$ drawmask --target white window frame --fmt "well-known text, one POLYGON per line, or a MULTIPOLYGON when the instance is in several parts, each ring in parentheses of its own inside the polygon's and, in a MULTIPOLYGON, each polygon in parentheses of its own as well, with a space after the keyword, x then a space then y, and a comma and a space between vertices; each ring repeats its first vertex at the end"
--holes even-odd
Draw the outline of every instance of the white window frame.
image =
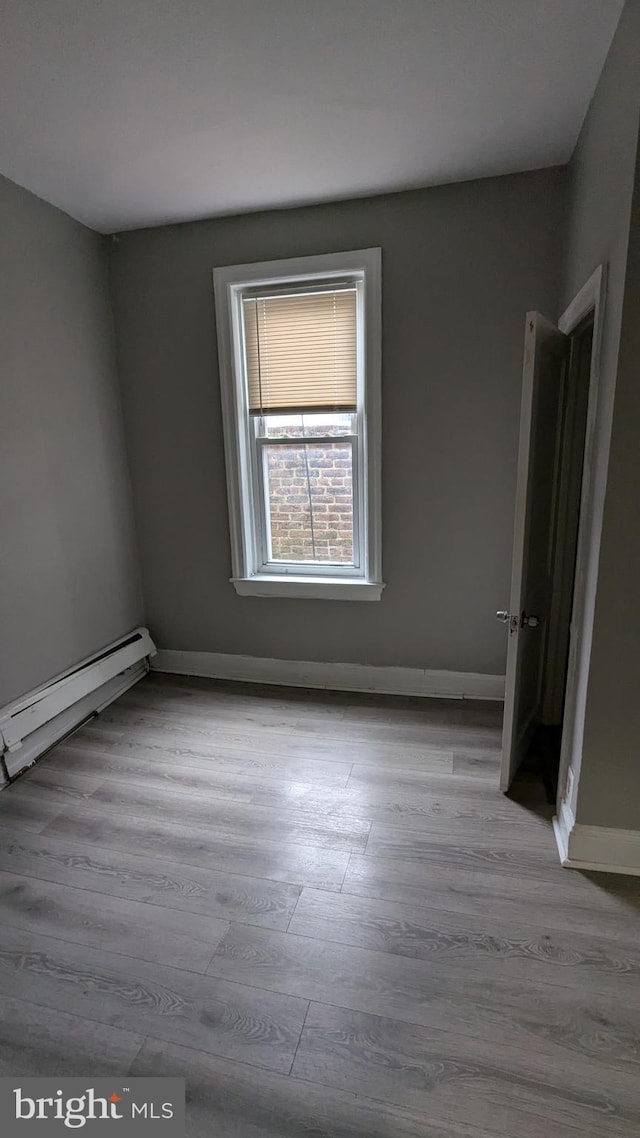
POLYGON ((381 249, 370 249, 219 268, 213 270, 231 543, 232 581, 238 595, 367 600, 379 600, 384 587, 381 572, 381 249), (356 282, 358 293, 358 385, 357 438, 354 444, 353 481, 354 513, 362 539, 359 550, 354 550, 355 566, 271 563, 265 572, 264 560, 265 536, 260 527, 261 510, 255 504, 262 489, 255 455, 260 451, 248 410, 243 341, 242 300, 244 293, 259 288, 325 285, 335 280, 356 282))

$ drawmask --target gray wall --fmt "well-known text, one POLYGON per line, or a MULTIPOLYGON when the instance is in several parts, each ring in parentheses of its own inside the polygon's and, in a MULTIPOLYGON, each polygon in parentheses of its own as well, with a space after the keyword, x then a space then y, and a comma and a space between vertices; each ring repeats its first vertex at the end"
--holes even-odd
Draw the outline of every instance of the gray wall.
POLYGON ((577 819, 581 823, 640 830, 640 609, 638 598, 640 575, 640 172, 639 166, 632 210, 631 230, 606 496, 585 727, 582 773, 579 786, 577 819))
POLYGON ((595 506, 590 523, 590 556, 587 577, 587 608, 582 652, 578 669, 578 704, 574 729, 572 766, 578 774, 576 815, 579 823, 640 828, 640 762, 638 758, 640 667, 640 629, 635 598, 640 572, 639 526, 637 521, 639 408, 637 316, 640 300, 637 259, 640 228, 636 215, 630 243, 630 221, 640 113, 640 4, 627 3, 569 168, 569 217, 563 308, 600 262, 609 265, 600 384, 600 424, 594 473, 595 506), (635 335, 635 363, 632 344, 635 335))
POLYGON ((142 617, 133 534, 132 515, 117 388, 103 240, 31 194, 0 177, 0 341, 2 357, 0 391, 0 707, 131 629, 142 617))
POLYGON ((112 251, 112 286, 147 618, 160 647, 279 657, 413 666, 493 673, 504 671, 506 637, 492 614, 508 602, 524 314, 531 307, 552 315, 557 311, 563 176, 553 170, 363 200, 185 224, 120 235, 112 251), (230 560, 212 285, 213 266, 380 245, 383 250, 383 555, 387 587, 379 604, 238 598, 229 582, 230 560))

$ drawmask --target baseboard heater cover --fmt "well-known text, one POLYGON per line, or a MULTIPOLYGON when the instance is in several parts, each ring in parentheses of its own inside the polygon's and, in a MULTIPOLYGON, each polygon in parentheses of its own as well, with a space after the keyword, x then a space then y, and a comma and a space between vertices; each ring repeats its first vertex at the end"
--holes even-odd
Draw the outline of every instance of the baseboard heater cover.
POLYGON ((47 683, 0 709, 0 750, 10 778, 35 761, 37 757, 90 715, 100 710, 142 677, 148 669, 148 658, 155 654, 155 646, 146 628, 138 628, 47 683))

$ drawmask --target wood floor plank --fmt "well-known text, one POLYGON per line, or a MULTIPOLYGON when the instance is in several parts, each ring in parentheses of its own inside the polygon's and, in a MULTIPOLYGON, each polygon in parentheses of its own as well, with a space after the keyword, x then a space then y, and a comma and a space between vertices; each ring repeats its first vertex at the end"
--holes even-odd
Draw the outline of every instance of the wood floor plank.
POLYGON ((558 1069, 544 1052, 528 1057, 507 1047, 495 1049, 489 1044, 481 1050, 465 1037, 423 1028, 390 1019, 312 1003, 294 1063, 293 1076, 319 1080, 335 1088, 352 1090, 416 1110, 433 1119, 476 1124, 506 1138, 521 1134, 531 1138, 546 1138, 565 1126, 582 1135, 630 1137, 640 1126, 640 1100, 634 1078, 584 1061, 579 1068, 558 1069))
MULTIPOLYGON (((376 692, 352 691, 322 687, 273 685, 263 682, 248 682, 172 673, 160 672, 153 670, 144 679, 138 690, 144 688, 163 689, 176 695, 179 690, 208 699, 226 699, 232 696, 242 700, 261 700, 267 703, 278 702, 287 704, 302 703, 305 707, 366 708, 370 706, 391 709, 402 709, 426 703, 419 697, 392 695, 382 695, 376 692)), ((477 701, 464 700, 464 704, 477 701)), ((433 703, 445 702, 437 699, 433 703)), ((447 700, 449 704, 456 701, 447 700)))
POLYGON ((246 684, 156 674, 152 673, 122 697, 117 704, 118 714, 130 710, 165 714, 169 711, 194 716, 200 714, 209 719, 223 713, 238 721, 255 713, 266 716, 286 717, 288 724, 303 709, 306 722, 316 720, 368 725, 373 723, 423 728, 427 726, 502 729, 502 703, 498 701, 388 696, 375 693, 349 692, 326 689, 284 688, 268 685, 246 684))
POLYGON ((50 792, 48 788, 35 792, 29 788, 25 778, 20 778, 0 792, 0 827, 5 821, 9 824, 19 824, 23 829, 38 833, 67 806, 70 801, 86 800, 102 781, 98 776, 88 780, 84 778, 75 780, 70 777, 59 790, 50 792))
POLYGON ((291 807, 317 814, 333 814, 406 823, 413 828, 429 828, 432 832, 440 828, 448 832, 448 819, 457 819, 464 828, 467 819, 478 819, 486 826, 496 821, 509 822, 518 827, 529 824, 547 828, 551 812, 543 819, 496 792, 478 794, 476 785, 461 787, 459 779, 438 780, 437 784, 430 774, 413 771, 405 772, 415 776, 409 785, 395 785, 390 777, 385 784, 355 782, 346 788, 296 780, 289 781, 244 773, 226 773, 218 771, 214 764, 206 768, 121 756, 95 746, 81 747, 76 743, 73 747, 62 745, 45 757, 39 765, 42 771, 56 770, 77 774, 95 775, 98 768, 101 778, 123 782, 128 785, 138 783, 151 789, 171 788, 231 800, 278 808, 291 807))
MULTIPOLYGON (((292 726, 292 708, 286 706, 266 707, 263 700, 248 706, 231 700, 223 705, 220 701, 196 704, 193 700, 179 706, 174 702, 167 703, 163 700, 150 706, 147 699, 139 700, 135 707, 123 699, 100 713, 100 723, 123 727, 183 729, 184 733, 201 736, 205 739, 218 732, 235 734, 249 732, 258 732, 265 737, 278 736, 289 733, 292 726)), ((342 716, 342 712, 328 710, 323 714, 314 714, 313 708, 304 708, 304 718, 311 729, 319 735, 333 733, 337 722, 342 716)))
MULTIPOLYGON (((419 1113, 363 1096, 244 1065, 149 1038, 135 1059, 129 1072, 132 1076, 171 1075, 185 1078, 187 1089, 187 1132, 190 1138, 492 1138, 492 1133, 452 1122, 436 1123, 419 1113)), ((563 1129, 554 1133, 554 1138, 576 1138, 576 1132, 563 1129)))
POLYGON ((352 854, 341 891, 345 893, 466 914, 482 916, 487 913, 499 920, 531 921, 541 929, 550 928, 626 940, 640 929, 640 882, 618 876, 612 879, 609 875, 569 873, 557 864, 541 879, 479 868, 451 870, 448 864, 426 864, 423 860, 399 860, 352 854))
POLYGON ((494 786, 500 772, 501 758, 500 746, 496 745, 492 750, 479 750, 475 752, 459 751, 453 751, 453 774, 490 779, 494 786))
POLYGON ((393 954, 443 965, 451 972, 472 973, 477 980, 483 976, 493 983, 503 975, 513 980, 577 988, 585 995, 595 992, 614 998, 623 990, 629 991, 640 1006, 640 944, 631 939, 627 942, 549 930, 539 930, 533 924, 500 921, 487 912, 482 917, 456 915, 444 911, 309 889, 303 889, 289 928, 290 933, 393 954))
POLYGON ((182 701, 187 709, 192 706, 202 707, 210 714, 219 707, 232 708, 241 715, 245 708, 267 708, 291 714, 296 708, 303 711, 306 717, 329 716, 336 721, 341 718, 355 720, 405 723, 410 724, 463 722, 468 726, 502 726, 502 701, 387 695, 381 693, 320 688, 291 687, 173 675, 152 672, 119 700, 119 705, 132 702, 143 709, 153 705, 161 710, 182 701))
POLYGON ((292 755, 266 754, 255 739, 253 746, 232 749, 221 744, 207 745, 184 739, 174 739, 161 735, 150 740, 146 733, 137 736, 132 732, 113 733, 102 727, 89 726, 68 742, 68 746, 86 748, 89 742, 97 743, 99 752, 105 750, 124 758, 139 758, 175 765, 179 763, 232 774, 246 774, 259 773, 262 777, 283 778, 293 781, 317 782, 327 785, 344 786, 351 771, 351 760, 337 761, 292 755))
MULTIPOLYGON (((332 740, 343 744, 350 743, 356 750, 361 746, 374 742, 381 748, 428 754, 434 750, 436 754, 440 750, 468 752, 485 751, 489 748, 499 748, 501 741, 501 727, 471 726, 464 723, 438 723, 426 721, 420 724, 408 726, 391 722, 368 724, 362 722, 350 724, 344 718, 335 725, 331 733, 332 740)), ((313 735, 315 727, 300 718, 291 725, 294 732, 301 735, 313 735)))
POLYGON ((206 1052, 241 1059, 272 1070, 289 1072, 308 1005, 307 1001, 226 982, 192 972, 148 963, 4 926, 0 928, 0 994, 14 996, 17 988, 29 991, 31 1000, 41 1006, 116 1026, 136 1034, 149 1035, 206 1052))
POLYGON ((216 946, 229 927, 228 921, 110 896, 88 890, 0 871, 0 923, 28 931, 98 948, 108 942, 110 951, 147 961, 154 961, 193 971, 204 972, 216 946))
MULTIPOLYGON (((347 784, 347 788, 364 792, 376 791, 381 794, 408 796, 428 790, 435 794, 444 794, 473 796, 477 802, 485 802, 511 804, 511 800, 500 794, 497 785, 485 785, 471 776, 455 775, 451 772, 436 772, 425 770, 420 767, 403 766, 400 760, 389 764, 376 766, 354 762, 347 784)), ((453 763, 453 751, 450 757, 453 763)))
POLYGON ((144 1041, 144 1036, 112 1026, 41 1006, 26 1000, 0 994, 0 1077, 55 1076, 118 1076, 127 1074, 144 1041))
POLYGON ((101 778, 119 781, 126 784, 137 783, 150 788, 174 788, 231 800, 250 802, 257 788, 270 786, 277 792, 283 793, 280 782, 263 778, 258 779, 252 774, 219 772, 213 763, 210 767, 189 766, 183 763, 168 763, 147 759, 122 756, 96 746, 80 746, 76 743, 74 747, 62 745, 50 752, 39 765, 43 771, 55 770, 90 775, 99 770, 101 778))
POLYGON ((259 878, 235 875, 159 859, 104 849, 74 840, 26 833, 5 826, 0 834, 0 863, 7 871, 24 876, 165 907, 185 912, 209 916, 225 921, 233 920, 283 930, 287 928, 301 890, 300 886, 259 878))
POLYGON ((18 783, 12 786, 7 786, 0 794, 0 831, 6 825, 18 826, 26 832, 38 833, 63 810, 64 804, 46 799, 36 801, 32 795, 22 793, 18 783))
POLYGON ((529 838, 526 845, 512 833, 512 828, 500 828, 498 822, 492 828, 474 828, 465 843, 461 845, 455 834, 450 843, 438 841, 431 834, 373 822, 366 850, 367 856, 402 860, 421 861, 428 866, 447 865, 452 872, 465 869, 494 870, 506 874, 513 873, 520 878, 531 877, 539 880, 558 867, 557 853, 552 832, 548 829, 540 835, 536 832, 535 841, 529 838))
POLYGON ((93 775, 77 775, 67 771, 64 779, 54 780, 45 787, 38 786, 39 776, 44 770, 44 764, 36 763, 26 770, 10 788, 5 800, 7 807, 15 801, 17 796, 24 794, 47 804, 59 803, 63 809, 69 802, 86 802, 101 784, 103 780, 98 771, 94 771, 93 775))
POLYGON ((423 741, 425 730, 475 732, 476 737, 494 738, 501 730, 502 718, 500 705, 484 701, 432 699, 411 701, 402 697, 382 697, 374 694, 327 692, 292 689, 271 689, 253 697, 246 694, 240 697, 237 689, 230 695, 219 688, 178 688, 168 685, 152 690, 148 682, 122 697, 115 709, 109 709, 108 714, 122 717, 128 712, 134 713, 179 716, 212 721, 228 716, 237 722, 257 716, 263 726, 281 726, 280 720, 285 719, 290 727, 297 707, 304 703, 304 731, 313 730, 316 722, 331 716, 333 728, 346 737, 370 737, 371 726, 392 732, 401 741, 423 741))
POLYGON ((118 703, 106 709, 100 716, 100 724, 138 731, 178 733, 209 740, 216 736, 231 744, 236 741, 243 745, 245 732, 259 732, 264 746, 269 749, 283 743, 283 734, 295 750, 305 747, 318 748, 329 753, 348 744, 378 747, 428 753, 427 740, 433 736, 435 754, 444 749, 451 749, 453 741, 461 747, 466 740, 475 749, 481 737, 487 745, 493 745, 499 736, 499 728, 467 725, 463 722, 435 722, 427 717, 422 723, 405 725, 400 717, 390 722, 388 716, 372 723, 365 720, 346 722, 343 714, 317 718, 311 709, 292 706, 276 713, 264 713, 262 709, 247 712, 241 708, 226 708, 215 702, 197 705, 192 701, 151 706, 142 704, 139 697, 137 706, 131 706, 132 698, 125 695, 118 703))
POLYGON ((422 817, 414 812, 373 818, 366 850, 369 855, 391 858, 412 859, 430 858, 432 844, 441 843, 456 849, 456 857, 464 858, 466 852, 478 848, 496 852, 496 858, 504 862, 508 871, 514 858, 501 857, 501 851, 514 851, 528 860, 533 859, 532 865, 538 869, 537 855, 541 856, 545 864, 549 860, 555 861, 555 849, 552 829, 547 821, 529 817, 522 818, 519 824, 514 824, 517 816, 488 818, 480 810, 475 814, 469 811, 460 815, 435 812, 432 816, 422 817))
MULTIPOLYGON (((287 809, 270 808, 250 803, 220 800, 214 797, 173 788, 142 786, 136 783, 126 785, 108 780, 99 784, 87 797, 87 807, 153 820, 163 820, 207 828, 211 834, 221 837, 227 833, 235 839, 251 837, 272 841, 291 842, 350 852, 363 852, 366 846, 370 828, 369 820, 347 816, 323 815, 317 818, 307 811, 298 811, 292 806, 287 809)), ((64 771, 35 768, 25 779, 25 787, 59 789, 70 776, 64 771)), ((80 781, 83 776, 73 774, 74 783, 80 781)))
MULTIPOLYGON (((229 755, 250 752, 258 746, 261 756, 290 757, 294 759, 339 762, 356 762, 375 765, 395 763, 399 765, 452 772, 453 749, 446 732, 420 738, 419 733, 407 743, 386 732, 382 740, 378 737, 382 729, 376 729, 370 739, 365 732, 343 734, 334 729, 330 731, 321 730, 314 724, 311 728, 303 719, 279 730, 238 725, 234 730, 232 722, 221 727, 204 719, 202 724, 188 717, 155 717, 141 715, 123 723, 106 717, 98 724, 87 728, 87 733, 102 730, 111 725, 126 732, 126 737, 147 745, 171 746, 177 742, 195 749, 204 748, 229 755)), ((456 734, 456 741, 461 748, 467 736, 456 734)), ((470 732, 467 746, 472 746, 472 736, 470 732)))
POLYGON ((287 688, 268 685, 238 683, 156 673, 150 673, 142 682, 124 696, 119 705, 132 699, 138 708, 157 707, 160 711, 182 700, 187 709, 195 705, 211 714, 221 707, 241 715, 245 708, 266 708, 290 715, 297 708, 303 708, 306 718, 318 717, 357 722, 423 726, 430 723, 439 725, 462 724, 468 728, 481 727, 502 728, 503 706, 501 701, 397 696, 382 695, 374 692, 352 692, 327 689, 287 688))
POLYGON ((500 727, 502 722, 501 705, 487 701, 454 700, 439 698, 422 699, 403 696, 385 696, 377 693, 347 692, 328 689, 286 688, 269 685, 237 684, 206 681, 199 688, 191 682, 183 684, 158 682, 159 677, 151 675, 118 700, 117 712, 132 711, 195 715, 201 714, 211 719, 218 715, 229 715, 238 720, 258 715, 273 719, 297 717, 303 712, 305 720, 368 725, 376 722, 388 726, 391 720, 401 727, 433 723, 443 725, 464 723, 468 727, 500 727))
POLYGON ((152 681, 128 691, 118 703, 118 711, 123 712, 130 710, 147 713, 205 715, 210 718, 220 715, 232 716, 238 720, 249 721, 255 716, 277 721, 286 716, 290 717, 295 707, 299 713, 301 706, 310 717, 320 722, 342 716, 342 710, 333 701, 310 700, 308 691, 301 691, 297 700, 294 696, 293 689, 271 688, 269 694, 266 688, 257 693, 249 684, 246 692, 240 692, 238 683, 232 688, 211 690, 188 688, 177 688, 173 685, 159 686, 152 681))
POLYGON ((151 856, 228 873, 267 878, 296 885, 308 884, 327 889, 339 889, 348 864, 349 854, 345 851, 305 845, 217 834, 207 828, 178 823, 157 822, 129 815, 108 814, 83 807, 71 809, 58 814, 43 831, 45 835, 74 839, 136 855, 151 856))
POLYGON ((281 807, 285 798, 298 810, 310 811, 317 814, 351 815, 427 833, 434 838, 441 834, 449 841, 464 841, 473 832, 485 839, 496 823, 505 834, 520 835, 520 841, 548 837, 551 818, 543 818, 500 796, 474 798, 470 792, 458 795, 449 790, 439 794, 432 780, 428 784, 405 794, 402 790, 357 787, 337 788, 312 787, 306 784, 287 784, 276 786, 265 781, 255 791, 251 800, 256 804, 281 807))
POLYGON ((344 709, 342 717, 344 722, 353 723, 362 722, 369 723, 382 722, 388 725, 397 722, 402 725, 422 727, 431 724, 446 726, 463 726, 467 729, 478 727, 487 727, 501 730, 503 718, 503 706, 501 702, 478 700, 456 700, 434 697, 426 699, 419 697, 408 697, 405 708, 380 706, 377 701, 369 705, 347 705, 344 709))
POLYGON ((606 1055, 615 1055, 617 1062, 636 1065, 640 1044, 640 995, 636 978, 622 979, 612 986, 615 994, 606 997, 588 990, 576 1001, 574 989, 513 980, 499 971, 495 979, 469 969, 466 975, 448 966, 296 935, 233 924, 215 952, 207 973, 241 983, 251 982, 272 991, 304 996, 308 999, 401 1020, 429 1028, 452 1031, 475 1039, 478 1046, 510 1046, 525 1052, 554 1049, 557 1063, 571 1064, 576 1056, 601 1056, 605 1052, 601 1042, 603 1030, 607 1035, 606 1055))

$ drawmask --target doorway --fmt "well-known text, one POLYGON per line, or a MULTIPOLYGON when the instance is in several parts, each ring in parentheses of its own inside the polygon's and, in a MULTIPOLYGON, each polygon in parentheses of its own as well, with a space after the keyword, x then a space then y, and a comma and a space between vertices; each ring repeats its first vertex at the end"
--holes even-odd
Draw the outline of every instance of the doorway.
POLYGON ((552 587, 542 666, 540 718, 531 748, 538 756, 548 801, 555 804, 557 794, 569 659, 571 620, 574 598, 579 530, 594 330, 594 312, 593 308, 570 334, 569 357, 564 371, 558 421, 551 531, 551 567, 552 587))
POLYGON ((534 311, 526 316, 514 537, 509 611, 496 613, 508 630, 504 723, 500 788, 507 792, 524 757, 533 752, 539 756, 550 802, 558 787, 560 799, 579 772, 583 718, 581 661, 590 633, 593 614, 586 586, 593 534, 595 481, 594 456, 600 416, 598 386, 605 280, 604 266, 597 268, 556 325, 534 311))

